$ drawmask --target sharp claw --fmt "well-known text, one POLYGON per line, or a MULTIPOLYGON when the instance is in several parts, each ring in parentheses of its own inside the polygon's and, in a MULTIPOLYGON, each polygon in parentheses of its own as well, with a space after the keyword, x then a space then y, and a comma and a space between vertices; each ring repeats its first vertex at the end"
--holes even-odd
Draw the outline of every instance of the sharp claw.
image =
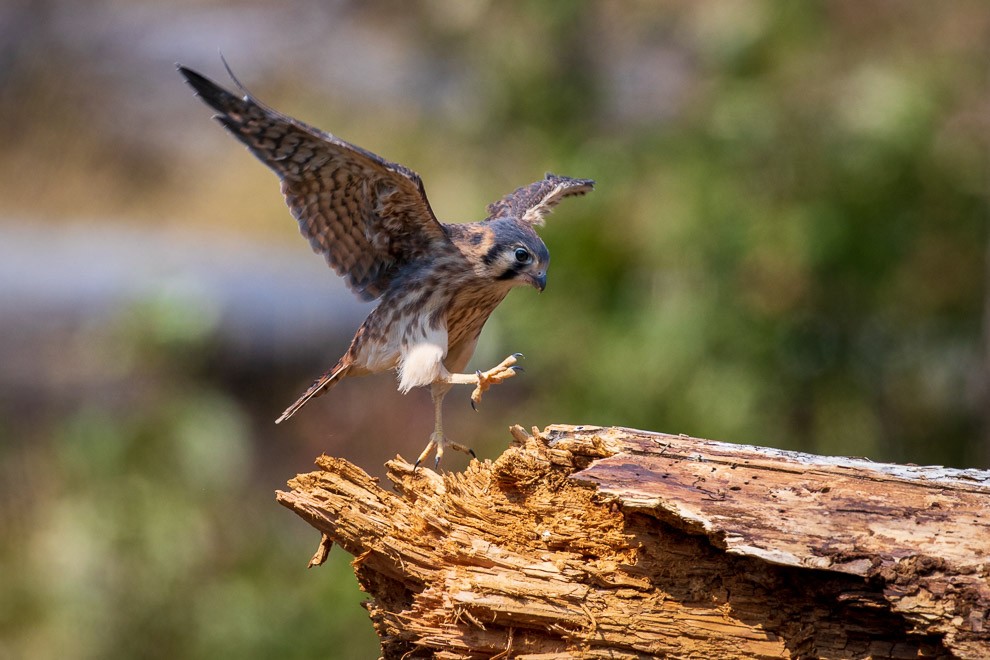
POLYGON ((439 465, 441 458, 438 454, 435 459, 434 464, 434 470, 438 472, 439 465))
POLYGON ((519 352, 512 354, 512 358, 513 357, 517 359, 525 359, 525 356, 521 353, 517 353, 519 352))
POLYGON ((414 464, 414 473, 418 468, 421 462, 418 458, 417 460, 414 464))
POLYGON ((468 451, 472 458, 477 459, 477 457, 473 449, 469 448, 468 447, 468 451))
POLYGON ((478 370, 476 370, 476 376, 480 381, 483 377, 483 375, 480 369, 478 370))
POLYGON ((518 366, 513 366, 509 368, 514 372, 519 373, 524 373, 525 371, 526 370, 522 367, 518 366))
POLYGON ((478 410, 475 403, 473 399, 470 400, 470 404, 472 408, 475 412, 478 412, 478 410))

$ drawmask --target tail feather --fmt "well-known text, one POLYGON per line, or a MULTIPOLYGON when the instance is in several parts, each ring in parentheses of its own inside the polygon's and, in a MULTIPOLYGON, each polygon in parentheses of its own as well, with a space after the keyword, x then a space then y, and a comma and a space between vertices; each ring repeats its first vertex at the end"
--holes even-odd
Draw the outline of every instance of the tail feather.
POLYGON ((304 392, 300 398, 287 408, 274 423, 278 424, 290 418, 300 409, 312 399, 318 397, 333 386, 339 379, 346 375, 349 367, 338 362, 334 367, 329 370, 318 379, 304 392))

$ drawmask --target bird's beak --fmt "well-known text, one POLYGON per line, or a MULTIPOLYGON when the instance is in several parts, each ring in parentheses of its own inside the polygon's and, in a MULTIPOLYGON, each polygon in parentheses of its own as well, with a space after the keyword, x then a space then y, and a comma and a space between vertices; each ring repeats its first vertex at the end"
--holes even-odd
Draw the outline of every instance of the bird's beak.
POLYGON ((541 271, 531 276, 531 281, 534 287, 538 289, 539 292, 543 292, 545 288, 547 280, 546 271, 541 271))

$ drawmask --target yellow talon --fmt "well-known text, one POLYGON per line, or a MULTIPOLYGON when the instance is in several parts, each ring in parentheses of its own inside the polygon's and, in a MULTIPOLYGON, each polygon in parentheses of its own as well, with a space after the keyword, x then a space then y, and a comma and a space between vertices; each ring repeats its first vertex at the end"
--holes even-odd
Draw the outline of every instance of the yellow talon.
POLYGON ((471 395, 472 406, 475 407, 480 403, 483 393, 489 389, 492 385, 498 384, 516 375, 523 368, 515 366, 521 354, 512 354, 495 367, 485 372, 476 371, 477 385, 471 395))

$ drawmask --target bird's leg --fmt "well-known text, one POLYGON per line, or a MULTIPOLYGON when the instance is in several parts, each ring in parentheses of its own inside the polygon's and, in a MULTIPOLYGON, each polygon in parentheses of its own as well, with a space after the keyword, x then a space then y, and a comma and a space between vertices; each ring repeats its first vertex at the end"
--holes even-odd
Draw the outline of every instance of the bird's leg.
POLYGON ((488 371, 483 372, 479 370, 474 374, 449 374, 446 379, 446 383, 477 385, 471 395, 471 406, 476 409, 476 405, 480 403, 483 394, 491 385, 498 384, 522 371, 523 367, 515 366, 518 359, 523 357, 521 353, 514 353, 488 371))
POLYGON ((484 372, 479 370, 474 374, 451 374, 447 373, 432 385, 431 392, 434 405, 435 427, 428 443, 416 461, 414 467, 418 467, 429 455, 432 450, 436 452, 434 467, 438 466, 447 447, 467 453, 476 458, 475 453, 468 447, 448 440, 443 433, 442 422, 442 400, 452 385, 459 384, 476 385, 471 397, 471 402, 473 409, 480 402, 482 395, 491 385, 498 384, 522 371, 521 367, 515 366, 518 359, 524 357, 519 352, 510 356, 494 367, 484 372))
POLYGON ((443 382, 439 382, 432 385, 431 392, 434 405, 435 419, 435 428, 426 447, 415 462, 414 469, 435 449, 436 453, 434 468, 438 467, 446 447, 467 453, 476 458, 474 451, 466 446, 447 440, 443 433, 442 422, 442 402, 446 393, 450 388, 450 384, 443 382))

